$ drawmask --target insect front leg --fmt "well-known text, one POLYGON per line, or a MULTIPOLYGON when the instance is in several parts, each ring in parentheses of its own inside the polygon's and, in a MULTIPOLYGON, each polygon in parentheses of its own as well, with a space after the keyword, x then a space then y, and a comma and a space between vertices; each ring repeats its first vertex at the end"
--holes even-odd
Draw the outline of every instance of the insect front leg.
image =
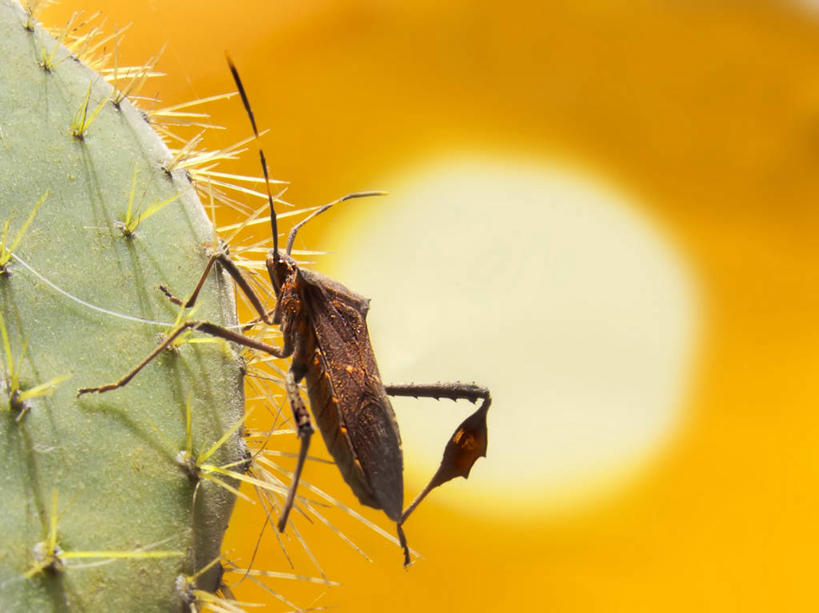
POLYGON ((263 305, 260 299, 240 270, 230 257, 226 247, 222 247, 218 251, 211 255, 201 276, 189 298, 185 301, 181 300, 170 292, 166 286, 160 284, 159 288, 168 299, 175 304, 189 308, 194 305, 203 286, 214 264, 218 262, 231 276, 239 287, 248 298, 259 315, 260 320, 272 326, 273 321, 263 305))
POLYGON ((466 399, 473 403, 483 400, 478 409, 458 426, 446 445, 440 466, 430 481, 403 512, 397 526, 398 536, 404 550, 405 566, 411 562, 402 525, 425 497, 435 488, 458 476, 468 478, 471 469, 478 458, 486 456, 488 435, 486 419, 488 410, 491 404, 491 395, 488 389, 473 384, 455 383, 437 383, 426 385, 413 384, 385 386, 385 391, 392 396, 428 397, 438 399, 445 398, 453 400, 466 399))

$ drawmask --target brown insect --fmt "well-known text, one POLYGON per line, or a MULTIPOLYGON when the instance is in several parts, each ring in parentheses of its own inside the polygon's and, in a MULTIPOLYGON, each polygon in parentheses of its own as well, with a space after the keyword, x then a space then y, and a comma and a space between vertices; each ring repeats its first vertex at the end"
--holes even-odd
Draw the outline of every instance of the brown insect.
MULTIPOLYGON (((299 227, 340 201, 381 194, 377 192, 356 192, 320 208, 291 229, 285 251, 278 250, 277 221, 263 149, 258 147, 267 190, 274 247, 266 257, 266 266, 277 300, 272 317, 224 249, 212 255, 189 300, 183 306, 192 307, 214 263, 218 263, 234 278, 265 324, 280 326, 284 345, 276 347, 207 321, 187 321, 176 328, 143 362, 115 383, 79 390, 79 394, 110 391, 126 384, 181 333, 190 328, 282 358, 293 356, 284 383, 301 444, 294 476, 277 527, 284 531, 314 430, 310 416, 300 396, 298 384, 305 379, 312 412, 327 447, 343 477, 362 504, 382 510, 396 525, 406 567, 411 560, 402 524, 432 489, 458 476, 467 477, 476 459, 486 455, 487 441, 486 415, 492 400, 488 390, 475 384, 447 383, 384 386, 379 373, 365 321, 370 301, 329 277, 301 268, 290 254, 299 227), (403 460, 399 430, 388 395, 454 399, 482 400, 480 407, 460 424, 446 446, 439 469, 413 502, 404 511, 403 460)), ((228 57, 229 66, 249 118, 256 140, 260 140, 250 103, 235 66, 228 57)), ((163 287, 162 291, 176 304, 184 304, 163 287)))

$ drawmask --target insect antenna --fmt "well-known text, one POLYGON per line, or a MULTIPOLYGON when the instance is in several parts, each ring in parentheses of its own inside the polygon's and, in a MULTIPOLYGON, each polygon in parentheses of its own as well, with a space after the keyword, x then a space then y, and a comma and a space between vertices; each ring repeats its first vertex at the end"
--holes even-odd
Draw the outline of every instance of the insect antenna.
POLYGON ((230 57, 226 53, 226 58, 235 83, 250 121, 253 131, 258 150, 264 177, 265 186, 268 198, 270 213, 270 221, 274 247, 273 248, 274 260, 278 262, 278 240, 277 219, 274 204, 274 200, 271 189, 268 169, 254 115, 247 95, 237 70, 230 57))
POLYGON ((375 190, 377 191, 366 191, 350 193, 322 206, 292 227, 289 233, 286 248, 286 253, 290 256, 296 235, 299 229, 306 224, 306 223, 335 205, 348 200, 359 198, 387 195, 388 192, 375 190))

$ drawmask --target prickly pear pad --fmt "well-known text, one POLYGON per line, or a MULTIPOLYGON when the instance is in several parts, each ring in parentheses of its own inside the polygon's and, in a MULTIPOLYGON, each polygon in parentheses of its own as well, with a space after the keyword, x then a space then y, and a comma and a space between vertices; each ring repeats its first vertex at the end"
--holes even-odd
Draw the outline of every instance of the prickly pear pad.
MULTIPOLYGON (((186 446, 186 407, 190 406, 192 452, 208 448, 243 416, 242 368, 233 349, 221 340, 184 344, 153 361, 129 385, 106 394, 76 397, 77 388, 114 382, 146 357, 176 320, 180 310, 157 290, 161 283, 182 297, 191 291, 205 264, 214 233, 185 171, 162 169, 171 155, 142 115, 127 99, 117 106, 109 99, 113 88, 36 25, 29 31, 27 15, 15 1, 0 0, 0 230, 5 238, 0 253, 12 253, 0 278, 0 310, 3 332, 0 396, 0 611, 98 610, 167 611, 183 607, 174 583, 180 574, 190 575, 217 557, 234 500, 233 494, 211 482, 197 483, 176 461, 186 446), (85 304, 70 299, 25 267, 20 261, 85 304), (170 326, 117 317, 89 305, 170 326), (129 233, 122 226, 152 208, 129 233)), ((232 287, 227 277, 211 275, 200 297, 196 317, 230 326, 236 323, 232 287)), ((220 466, 241 460, 245 449, 237 431, 208 461, 220 466)), ((201 588, 216 589, 217 565, 197 579, 201 588)))

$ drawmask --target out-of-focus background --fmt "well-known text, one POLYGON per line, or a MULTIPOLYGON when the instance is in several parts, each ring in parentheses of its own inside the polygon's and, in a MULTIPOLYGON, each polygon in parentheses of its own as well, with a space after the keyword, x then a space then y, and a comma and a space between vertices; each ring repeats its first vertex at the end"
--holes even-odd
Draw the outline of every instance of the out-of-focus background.
MULTIPOLYGON (((819 219, 819 6, 811 2, 437 2, 387 3, 374 0, 247 2, 67 0, 46 10, 44 20, 60 24, 76 9, 105 11, 110 29, 134 22, 120 52, 126 63, 140 63, 167 43, 159 68, 170 75, 142 91, 172 103, 232 90, 223 51, 231 52, 253 101, 273 176, 291 181, 289 200, 312 205, 358 189, 387 189, 390 197, 348 202, 308 225, 296 247, 332 251, 315 265, 373 299, 370 323, 385 381, 475 379, 493 390, 489 457, 476 463, 472 477, 437 490, 406 524, 411 546, 425 557, 405 572, 398 548, 335 511, 327 514, 374 560, 369 563, 326 528, 295 519, 328 576, 344 585, 328 587, 269 579, 270 586, 302 607, 332 606, 343 611, 654 611, 811 610, 816 607, 815 552, 818 547, 819 325, 819 254, 816 237, 819 219)), ((408 498, 423 486, 453 428, 470 410, 469 405, 404 401, 395 403, 405 440, 408 498)), ((242 506, 229 535, 228 553, 240 563, 249 561, 257 539, 259 510, 242 506)), ((229 131, 211 142, 226 145, 250 133, 237 99, 210 108, 229 131)), ((306 477, 358 509, 333 466, 310 463, 306 477)), ((290 570, 268 528, 256 564, 271 570, 290 570)), ((245 581, 236 595, 283 611, 289 607, 245 581)), ((296 573, 317 574, 308 559, 295 553, 296 573)), ((236 169, 257 174, 253 152, 236 169)), ((383 515, 363 509, 364 515, 393 531, 383 515)), ((317 437, 314 453, 327 455, 317 437)))

